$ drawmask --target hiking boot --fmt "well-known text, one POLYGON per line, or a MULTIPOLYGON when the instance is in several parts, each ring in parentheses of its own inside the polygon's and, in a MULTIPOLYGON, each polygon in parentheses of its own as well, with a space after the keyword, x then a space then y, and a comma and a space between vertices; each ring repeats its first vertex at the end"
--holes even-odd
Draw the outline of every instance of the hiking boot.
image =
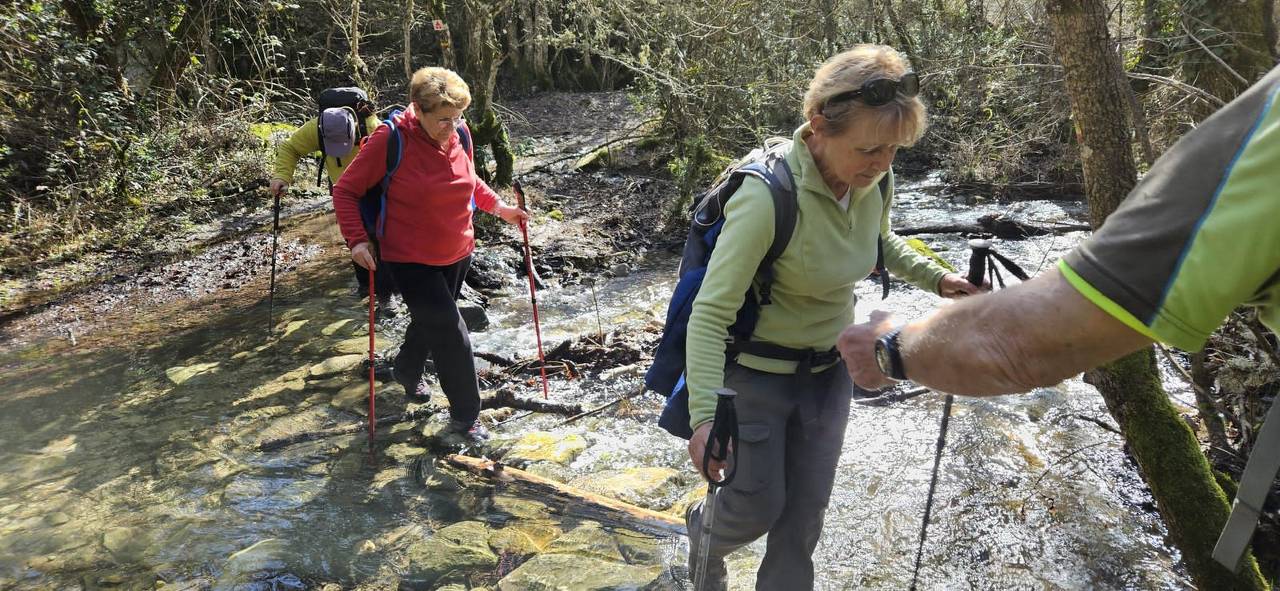
MULTIPOLYGON (((688 571, 690 582, 696 582, 701 538, 702 506, 706 501, 706 497, 702 500, 691 504, 686 508, 685 515, 686 529, 689 539, 688 571)), ((717 558, 709 555, 707 566, 708 570, 705 588, 709 590, 722 591, 727 589, 727 568, 723 558, 717 558)))
POLYGON ((393 366, 391 370, 392 378, 404 388, 407 401, 414 403, 425 403, 430 401, 431 393, 429 384, 419 376, 417 380, 410 380, 403 376, 398 369, 393 366))
POLYGON ((449 431, 460 436, 469 442, 475 444, 482 444, 486 442, 490 439, 490 433, 486 427, 477 419, 469 424, 468 423, 455 420, 451 420, 448 426, 449 431))

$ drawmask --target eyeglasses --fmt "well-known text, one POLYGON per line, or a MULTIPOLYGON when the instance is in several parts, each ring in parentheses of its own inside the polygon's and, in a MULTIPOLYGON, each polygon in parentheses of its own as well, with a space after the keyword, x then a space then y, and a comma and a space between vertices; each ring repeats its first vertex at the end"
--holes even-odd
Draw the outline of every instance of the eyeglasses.
POLYGON ((869 106, 881 106, 890 102, 899 94, 908 97, 915 97, 919 91, 919 76, 915 73, 909 70, 896 80, 888 78, 880 78, 871 80, 863 84, 861 88, 836 94, 827 100, 824 107, 843 102, 857 99, 869 106))
POLYGON ((460 115, 452 118, 436 118, 435 121, 438 124, 450 123, 450 127, 459 127, 465 120, 465 116, 460 115))

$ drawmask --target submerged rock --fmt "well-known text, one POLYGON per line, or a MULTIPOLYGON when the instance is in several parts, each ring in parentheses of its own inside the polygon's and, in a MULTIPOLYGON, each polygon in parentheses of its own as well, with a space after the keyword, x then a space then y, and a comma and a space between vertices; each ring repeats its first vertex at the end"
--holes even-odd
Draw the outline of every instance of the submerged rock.
POLYGON ((359 354, 349 354, 332 357, 310 367, 309 371, 309 375, 313 377, 324 377, 347 371, 358 365, 366 356, 359 354))
POLYGON ((588 447, 586 440, 578 434, 572 434, 561 436, 545 431, 536 431, 524 435, 511 447, 503 457, 503 461, 518 468, 535 462, 551 462, 563 465, 569 464, 588 447))
POLYGON ((571 482, 571 485, 596 493, 648 508, 663 507, 668 506, 680 473, 672 468, 662 467, 637 467, 615 470, 608 470, 580 477, 571 482))
POLYGON ((540 554, 526 562, 498 582, 499 591, 582 591, 635 590, 648 588, 664 573, 661 565, 635 565, 592 558, 560 554, 540 554))
POLYGON ((195 377, 216 372, 221 364, 218 362, 210 362, 206 363, 200 363, 187 366, 171 367, 165 371, 167 378, 176 385, 182 385, 195 377))
POLYGON ((432 585, 461 578, 466 575, 493 569, 498 564, 498 558, 491 550, 488 543, 489 529, 483 522, 467 521, 454 524, 437 531, 430 538, 410 544, 405 554, 409 564, 405 574, 406 579, 428 585, 432 585))

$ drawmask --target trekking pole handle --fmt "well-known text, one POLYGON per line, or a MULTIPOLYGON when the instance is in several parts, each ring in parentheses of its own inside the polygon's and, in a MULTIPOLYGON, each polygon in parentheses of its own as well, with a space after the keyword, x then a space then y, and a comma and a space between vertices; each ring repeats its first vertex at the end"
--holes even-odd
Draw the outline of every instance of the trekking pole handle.
POLYGON ((736 411, 734 404, 737 393, 729 388, 721 388, 715 391, 717 399, 715 417, 706 443, 701 470, 711 486, 716 487, 728 485, 732 480, 736 472, 736 461, 723 478, 717 481, 712 478, 709 468, 711 459, 722 462, 729 460, 731 452, 736 453, 733 449, 738 443, 738 435, 736 411))
POLYGON ((984 277, 986 274, 986 262, 991 250, 991 241, 983 239, 971 239, 968 244, 971 250, 970 264, 967 279, 971 284, 981 287, 984 282, 984 277))
POLYGON ((527 212, 526 199, 520 183, 517 179, 516 181, 513 181, 512 188, 515 195, 516 195, 518 208, 527 212))

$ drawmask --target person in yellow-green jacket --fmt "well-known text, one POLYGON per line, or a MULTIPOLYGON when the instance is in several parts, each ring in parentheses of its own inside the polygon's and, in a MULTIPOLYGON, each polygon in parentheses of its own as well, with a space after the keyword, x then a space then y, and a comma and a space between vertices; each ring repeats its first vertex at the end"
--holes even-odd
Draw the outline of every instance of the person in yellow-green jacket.
MULTIPOLYGON (((977 293, 980 288, 918 253, 889 229, 889 206, 892 201, 892 162, 899 147, 915 144, 926 128, 925 107, 917 97, 918 79, 898 52, 886 46, 860 45, 828 60, 814 75, 804 99, 805 123, 794 132, 786 161, 794 177, 798 212, 793 236, 774 264, 770 306, 762 306, 750 341, 811 353, 806 364, 740 352, 726 358, 726 337, 775 235, 774 201, 764 182, 749 176, 724 207, 724 223, 688 320, 685 361, 692 435, 688 449, 695 468, 700 469, 715 412, 717 389, 735 390, 739 435, 734 479, 713 496, 691 506, 685 515, 689 533, 691 579, 698 576, 701 528, 708 499, 716 503, 704 577, 711 589, 725 589, 727 575, 724 556, 767 534, 767 549, 757 574, 756 589, 799 590, 814 587, 812 555, 820 535, 844 438, 854 387, 834 347, 840 332, 854 319, 854 285, 874 269, 881 239, 886 269, 919 288, 948 298, 977 293)), ((710 475, 727 468, 722 462, 711 462, 710 475)))
MULTIPOLYGON (((283 195, 294 182, 294 174, 299 160, 318 152, 323 152, 323 168, 331 190, 361 149, 364 138, 375 130, 380 123, 373 113, 372 104, 357 111, 349 107, 337 107, 324 109, 318 117, 310 119, 301 126, 284 142, 277 147, 269 190, 273 196, 283 195), (364 120, 362 125, 358 120, 362 115, 364 120)), ((389 299, 394 290, 390 275, 384 272, 376 272, 375 280, 380 314, 390 314, 389 299)), ((368 294, 368 271, 352 263, 358 286, 358 298, 368 294)))

